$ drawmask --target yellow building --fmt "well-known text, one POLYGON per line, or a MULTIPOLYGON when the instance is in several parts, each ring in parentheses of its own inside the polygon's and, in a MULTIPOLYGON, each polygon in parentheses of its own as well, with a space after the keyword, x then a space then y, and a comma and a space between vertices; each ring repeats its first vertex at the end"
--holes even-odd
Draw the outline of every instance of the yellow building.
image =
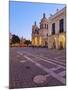
POLYGON ((38 46, 39 44, 39 40, 38 42, 39 38, 39 28, 37 27, 36 22, 35 23, 32 27, 32 45, 34 46, 38 46))

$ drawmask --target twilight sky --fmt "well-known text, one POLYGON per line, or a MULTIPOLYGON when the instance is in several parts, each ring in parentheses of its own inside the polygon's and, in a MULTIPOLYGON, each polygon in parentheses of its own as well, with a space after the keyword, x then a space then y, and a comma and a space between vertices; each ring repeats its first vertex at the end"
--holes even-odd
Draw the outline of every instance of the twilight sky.
POLYGON ((43 14, 44 13, 45 13, 47 18, 51 15, 49 14, 54 14, 55 13, 57 8, 60 10, 61 9, 66 6, 63 4, 55 4, 41 3, 37 3, 23 2, 14 1, 10 1, 9 4, 9 13, 10 17, 9 15, 10 19, 10 31, 12 34, 16 34, 17 35, 20 37, 24 36, 23 37, 23 38, 30 39, 31 39, 32 26, 36 20, 38 27, 39 25, 40 19, 42 18, 43 14))

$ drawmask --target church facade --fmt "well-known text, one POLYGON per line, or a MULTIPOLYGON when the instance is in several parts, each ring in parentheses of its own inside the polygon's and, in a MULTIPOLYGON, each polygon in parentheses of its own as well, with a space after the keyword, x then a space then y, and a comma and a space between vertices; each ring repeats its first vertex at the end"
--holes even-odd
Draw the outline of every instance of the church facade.
POLYGON ((43 46, 41 47, 46 46, 49 48, 54 48, 58 49, 61 48, 65 48, 66 46, 66 7, 62 8, 64 9, 58 10, 57 11, 54 15, 52 15, 47 19, 45 16, 45 14, 43 14, 43 17, 40 22, 40 26, 39 27, 36 25, 36 21, 35 23, 32 27, 32 46, 43 46))
POLYGON ((39 28, 36 24, 36 21, 35 23, 32 27, 32 46, 43 46, 41 47, 46 46, 47 46, 47 42, 48 42, 47 38, 48 32, 48 21, 45 16, 45 14, 43 14, 43 18, 41 20, 39 28))

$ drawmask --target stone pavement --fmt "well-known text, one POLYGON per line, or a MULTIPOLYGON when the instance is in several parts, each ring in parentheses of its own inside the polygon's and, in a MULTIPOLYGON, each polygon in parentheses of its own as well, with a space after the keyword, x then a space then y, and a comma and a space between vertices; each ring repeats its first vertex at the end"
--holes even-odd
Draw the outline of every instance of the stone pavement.
POLYGON ((12 88, 23 88, 38 87, 52 86, 56 86, 65 85, 66 83, 66 62, 65 53, 65 49, 61 50, 50 49, 44 48, 33 48, 29 47, 21 48, 17 48, 13 47, 15 48, 10 48, 10 70, 9 74, 10 72, 10 76, 9 87, 12 88))

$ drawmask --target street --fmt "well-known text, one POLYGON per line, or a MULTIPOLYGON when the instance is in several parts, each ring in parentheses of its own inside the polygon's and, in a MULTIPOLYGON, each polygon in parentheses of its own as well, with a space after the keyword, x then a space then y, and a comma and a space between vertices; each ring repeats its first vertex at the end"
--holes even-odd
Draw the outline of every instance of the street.
POLYGON ((38 48, 34 47, 36 48, 28 47, 14 47, 10 48, 10 55, 9 60, 10 58, 9 65, 10 63, 9 67, 10 65, 9 75, 10 73, 9 77, 10 81, 9 82, 9 87, 12 88, 23 88, 38 87, 54 86, 56 86, 65 85, 66 83, 66 56, 65 52, 66 53, 65 49, 61 50, 52 49, 44 48, 38 48))

